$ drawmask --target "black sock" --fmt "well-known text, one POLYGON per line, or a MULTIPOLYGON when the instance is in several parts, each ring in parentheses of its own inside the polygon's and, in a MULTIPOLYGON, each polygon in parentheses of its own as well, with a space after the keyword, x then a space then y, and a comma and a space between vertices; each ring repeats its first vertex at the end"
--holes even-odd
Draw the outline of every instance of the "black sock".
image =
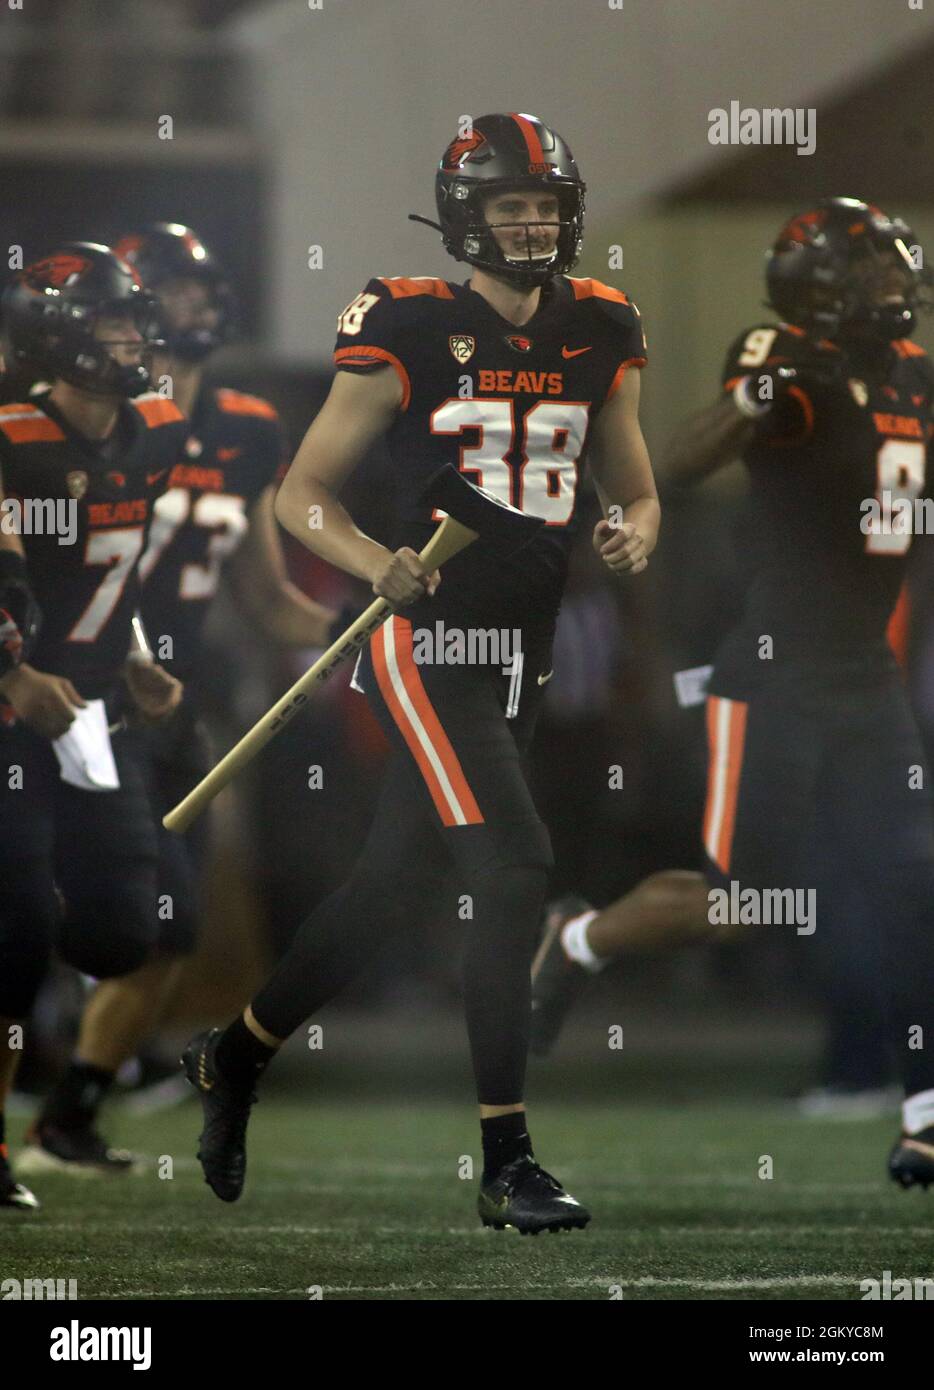
POLYGON ((483 1183, 491 1181, 503 1167, 524 1155, 532 1156, 531 1140, 526 1127, 527 1117, 524 1111, 512 1112, 481 1120, 481 1128, 484 1159, 483 1183))
POLYGON ((278 1049, 267 1046, 248 1028, 241 1015, 224 1030, 216 1046, 215 1055, 216 1064, 223 1077, 233 1085, 249 1089, 263 1072, 278 1049))
POLYGON ((72 1128, 93 1122, 102 1103, 115 1078, 114 1073, 89 1063, 74 1061, 70 1066, 53 1091, 40 1113, 40 1122, 63 1128, 72 1128))

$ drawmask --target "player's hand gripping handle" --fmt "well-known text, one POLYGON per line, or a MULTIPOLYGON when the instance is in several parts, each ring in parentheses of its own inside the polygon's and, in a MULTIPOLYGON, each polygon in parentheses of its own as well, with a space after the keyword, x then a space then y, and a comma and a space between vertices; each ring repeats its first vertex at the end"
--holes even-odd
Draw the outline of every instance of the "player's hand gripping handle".
MULTIPOLYGON (((377 598, 222 759, 190 793, 162 819, 166 829, 179 833, 184 832, 214 797, 307 702, 312 687, 327 680, 344 660, 357 652, 392 612, 391 606, 384 598, 377 598)), ((429 573, 438 568, 477 538, 476 532, 447 515, 418 557, 424 569, 429 573)))

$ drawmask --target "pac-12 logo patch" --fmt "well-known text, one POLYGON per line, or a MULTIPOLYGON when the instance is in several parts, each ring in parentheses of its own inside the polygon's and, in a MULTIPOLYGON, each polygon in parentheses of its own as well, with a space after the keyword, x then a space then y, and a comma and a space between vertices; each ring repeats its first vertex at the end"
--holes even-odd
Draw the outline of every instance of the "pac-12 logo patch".
POLYGON ((866 406, 868 399, 868 390, 866 384, 862 380, 851 378, 848 382, 849 388, 852 396, 857 405, 861 407, 866 406))
POLYGON ((88 473, 82 470, 74 470, 67 473, 65 481, 68 494, 75 500, 81 500, 87 491, 88 485, 88 473))
POLYGON ((473 336, 461 334, 450 335, 449 341, 450 351, 459 364, 465 364, 474 354, 476 347, 476 342, 473 336))

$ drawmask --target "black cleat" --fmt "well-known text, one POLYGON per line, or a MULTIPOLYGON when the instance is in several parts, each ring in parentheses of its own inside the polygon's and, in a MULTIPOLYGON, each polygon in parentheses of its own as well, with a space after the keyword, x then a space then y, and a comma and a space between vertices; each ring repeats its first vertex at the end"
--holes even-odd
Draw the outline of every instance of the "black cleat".
POLYGON ((582 898, 570 896, 546 904, 542 939, 532 965, 532 1010, 530 1049, 533 1054, 543 1057, 549 1053, 559 1034, 572 1004, 587 983, 590 974, 582 965, 568 957, 561 942, 561 931, 568 921, 590 910, 591 906, 582 898))
POLYGON ((562 1188, 560 1183, 537 1164, 531 1156, 525 1155, 505 1166, 492 1181, 482 1186, 478 1199, 478 1208, 483 1224, 501 1230, 511 1227, 523 1234, 536 1234, 544 1230, 555 1232, 563 1229, 584 1228, 591 1218, 589 1212, 562 1188))
POLYGON ((919 1186, 926 1190, 934 1181, 934 1126, 930 1126, 916 1135, 902 1134, 891 1152, 888 1163, 888 1171, 892 1179, 904 1188, 919 1186))
POLYGON ((141 1157, 126 1150, 111 1148, 90 1122, 73 1127, 62 1127, 43 1121, 37 1121, 28 1132, 17 1165, 20 1172, 32 1175, 38 1173, 63 1173, 77 1177, 94 1177, 106 1174, 118 1174, 143 1171, 146 1162, 141 1157))
POLYGON ((39 1209, 40 1203, 30 1190, 15 1180, 4 1147, 0 1145, 0 1208, 5 1208, 34 1211, 39 1209))
POLYGON ((246 1171, 246 1131, 251 1106, 257 1100, 256 1093, 232 1086, 221 1077, 214 1060, 217 1043, 222 1034, 219 1028, 194 1036, 186 1047, 181 1059, 187 1078, 202 1098, 204 1125, 200 1136, 198 1155, 207 1183, 220 1199, 227 1202, 236 1201, 242 1193, 246 1171))

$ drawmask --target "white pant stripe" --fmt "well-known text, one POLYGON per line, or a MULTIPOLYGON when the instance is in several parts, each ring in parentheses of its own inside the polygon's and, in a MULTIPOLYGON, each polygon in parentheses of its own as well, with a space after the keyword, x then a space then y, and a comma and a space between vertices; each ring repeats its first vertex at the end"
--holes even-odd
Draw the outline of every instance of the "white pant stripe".
POLYGON ((717 848, 721 833, 725 806, 730 744, 730 726, 734 702, 725 698, 717 698, 715 710, 714 747, 709 751, 713 762, 712 797, 711 811, 705 847, 711 860, 718 862, 717 848))
POLYGON ((384 651, 387 669, 394 692, 414 734, 435 772, 441 791, 456 824, 467 825, 467 818, 460 804, 437 752, 406 690, 398 665, 395 644, 395 618, 391 617, 378 632, 384 643, 384 651))

